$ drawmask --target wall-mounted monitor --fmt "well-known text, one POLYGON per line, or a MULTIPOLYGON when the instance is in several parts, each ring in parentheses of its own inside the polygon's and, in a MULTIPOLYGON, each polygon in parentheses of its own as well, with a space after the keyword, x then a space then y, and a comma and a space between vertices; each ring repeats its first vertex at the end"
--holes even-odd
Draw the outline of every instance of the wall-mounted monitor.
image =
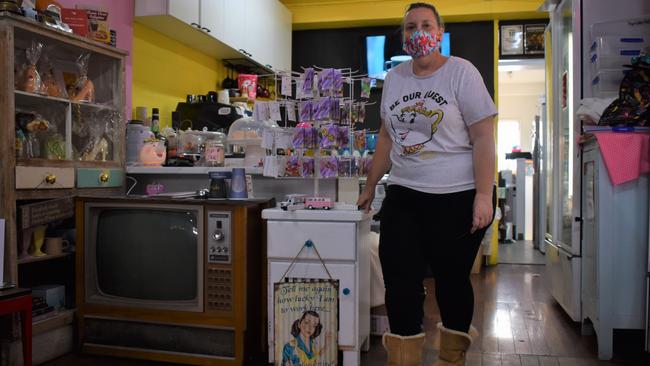
MULTIPOLYGON (((408 57, 404 53, 393 55, 386 55, 386 45, 387 39, 386 35, 375 35, 366 37, 366 55, 368 75, 372 78, 384 80, 387 70, 408 59, 408 57)), ((445 56, 450 56, 450 33, 444 32, 441 44, 441 54, 445 56)))

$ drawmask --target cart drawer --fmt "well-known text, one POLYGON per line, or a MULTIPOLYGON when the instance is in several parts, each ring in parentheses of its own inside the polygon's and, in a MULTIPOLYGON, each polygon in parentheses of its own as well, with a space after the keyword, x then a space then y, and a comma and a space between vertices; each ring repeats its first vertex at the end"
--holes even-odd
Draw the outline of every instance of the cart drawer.
POLYGON ((118 187, 122 185, 124 177, 124 172, 120 169, 108 169, 86 168, 77 168, 76 173, 76 186, 79 188, 93 188, 114 187, 118 187))
MULTIPOLYGON (((356 224, 344 222, 316 222, 294 221, 276 221, 270 220, 268 224, 268 258, 293 259, 308 241, 314 244, 323 260, 349 260, 354 261, 356 257, 356 224)), ((300 258, 318 259, 316 252, 313 248, 305 248, 300 258)))
POLYGON ((74 188, 75 172, 74 168, 35 167, 16 166, 16 189, 57 189, 74 188))

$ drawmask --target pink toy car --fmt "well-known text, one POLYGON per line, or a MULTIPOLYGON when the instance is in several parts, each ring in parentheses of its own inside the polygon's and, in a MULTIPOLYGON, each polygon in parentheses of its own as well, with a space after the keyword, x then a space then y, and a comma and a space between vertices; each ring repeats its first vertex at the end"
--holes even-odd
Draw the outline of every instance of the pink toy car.
POLYGON ((314 196, 312 197, 307 197, 305 200, 305 208, 310 209, 321 209, 328 210, 332 209, 334 205, 330 197, 324 197, 314 196))

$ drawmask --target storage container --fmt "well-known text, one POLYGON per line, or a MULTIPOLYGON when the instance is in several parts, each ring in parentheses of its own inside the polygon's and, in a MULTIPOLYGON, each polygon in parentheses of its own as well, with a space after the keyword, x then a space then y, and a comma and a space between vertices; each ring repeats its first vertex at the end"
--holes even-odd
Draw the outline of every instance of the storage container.
POLYGON ((622 80, 625 75, 626 70, 622 69, 615 69, 613 70, 603 70, 598 73, 592 81, 592 92, 594 97, 603 98, 618 96, 620 85, 622 80))

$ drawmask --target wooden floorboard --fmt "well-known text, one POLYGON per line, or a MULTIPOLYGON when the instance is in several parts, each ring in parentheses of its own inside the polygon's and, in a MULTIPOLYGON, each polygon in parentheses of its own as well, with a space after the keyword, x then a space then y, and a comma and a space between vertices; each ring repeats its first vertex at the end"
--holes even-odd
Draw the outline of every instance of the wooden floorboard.
MULTIPOLYGON (((611 366, 616 365, 635 366, 650 365, 647 355, 632 358, 628 355, 615 353, 615 361, 597 361, 597 345, 595 336, 581 336, 579 324, 572 322, 545 287, 543 266, 503 265, 486 269, 479 275, 472 276, 475 293, 475 307, 473 325, 480 331, 480 336, 472 345, 467 355, 467 366, 611 366)), ((436 325, 441 319, 435 300, 433 279, 426 279, 425 284, 427 292, 423 325, 427 334, 423 364, 431 365, 439 352, 432 347, 438 335, 436 325)), ((48 366, 115 365, 128 366, 149 366, 170 365, 151 362, 124 360, 75 354, 70 354, 43 365, 48 366)), ((361 366, 386 366, 386 353, 381 346, 381 336, 372 336, 370 343, 370 352, 362 353, 361 366)))

